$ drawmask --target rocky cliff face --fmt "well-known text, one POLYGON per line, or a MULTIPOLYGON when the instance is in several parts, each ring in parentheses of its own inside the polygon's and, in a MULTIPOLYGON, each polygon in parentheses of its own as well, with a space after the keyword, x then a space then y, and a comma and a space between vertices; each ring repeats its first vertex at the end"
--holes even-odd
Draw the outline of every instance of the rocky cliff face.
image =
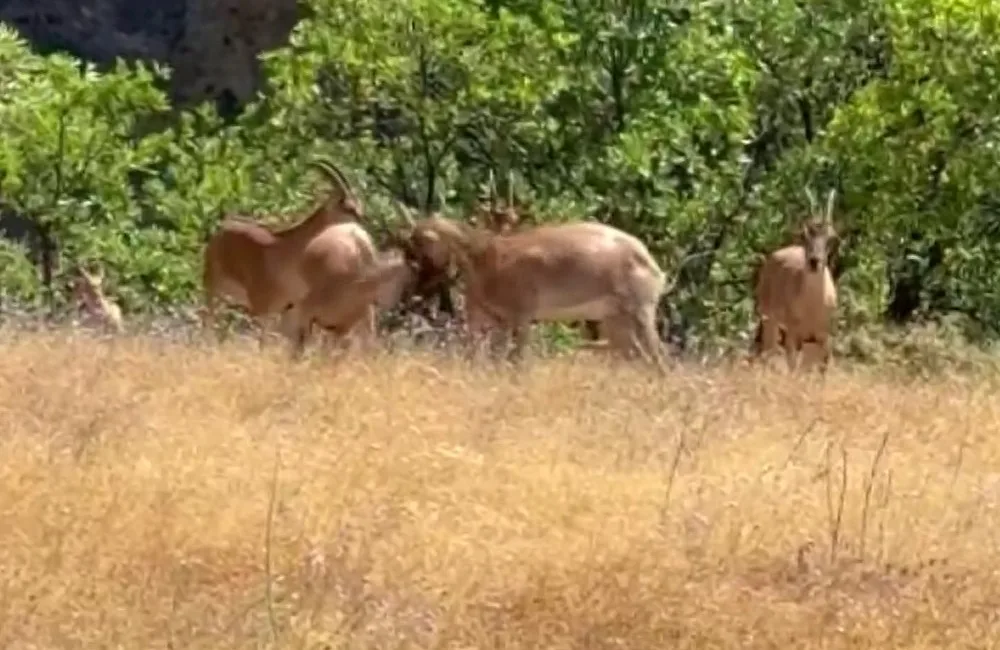
POLYGON ((252 98, 261 83, 258 54, 283 45, 304 11, 297 0, 0 0, 0 20, 12 25, 42 52, 62 50, 98 64, 110 62, 117 56, 129 59, 155 60, 169 64, 173 69, 170 92, 178 106, 213 98, 223 106, 238 106, 252 98))

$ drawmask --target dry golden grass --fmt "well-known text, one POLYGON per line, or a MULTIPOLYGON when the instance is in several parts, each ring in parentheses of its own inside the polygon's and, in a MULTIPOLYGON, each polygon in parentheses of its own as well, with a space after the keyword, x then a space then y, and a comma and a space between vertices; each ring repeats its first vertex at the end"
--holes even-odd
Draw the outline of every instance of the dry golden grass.
POLYGON ((37 333, 0 343, 0 648, 27 648, 526 648, 983 648, 1000 640, 1000 520, 1000 409, 995 386, 954 377, 908 384, 841 367, 822 385, 800 386, 781 372, 762 374, 743 369, 678 369, 666 381, 590 359, 538 361, 520 375, 419 356, 382 356, 339 366, 314 360, 290 368, 279 349, 264 355, 236 344, 211 350, 141 339, 105 343, 37 333))

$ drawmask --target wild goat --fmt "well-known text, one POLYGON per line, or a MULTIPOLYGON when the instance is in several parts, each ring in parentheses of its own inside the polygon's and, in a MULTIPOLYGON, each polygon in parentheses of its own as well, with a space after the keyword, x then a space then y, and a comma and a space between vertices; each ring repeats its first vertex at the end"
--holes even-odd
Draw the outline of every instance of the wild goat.
MULTIPOLYGON (((410 289, 413 296, 418 297, 416 313, 429 323, 437 321, 440 325, 442 316, 447 320, 454 319, 457 315, 451 290, 457 279, 456 270, 450 257, 441 266, 421 257, 419 252, 414 250, 407 238, 390 233, 390 245, 401 249, 415 265, 417 275, 410 289), (436 316, 430 302, 436 301, 436 316)), ((499 234, 506 234, 514 230, 520 222, 520 216, 513 206, 513 185, 510 181, 507 205, 499 205, 493 173, 491 170, 488 182, 481 189, 478 202, 468 220, 473 226, 482 227, 499 234)), ((395 204, 404 219, 410 218, 401 205, 395 204)))
POLYGON ((758 329, 752 353, 755 358, 777 347, 782 336, 789 370, 794 370, 798 364, 798 356, 806 343, 817 344, 822 351, 821 368, 825 372, 831 356, 830 331, 832 317, 837 305, 837 292, 828 264, 828 249, 831 242, 835 241, 837 234, 832 224, 832 212, 835 200, 835 191, 830 191, 825 213, 820 215, 812 193, 808 192, 812 214, 802 225, 795 243, 772 252, 755 271, 755 309, 759 319, 758 329))
MULTIPOLYGON (((301 356, 314 324, 341 340, 366 319, 374 319, 376 308, 389 309, 397 303, 412 284, 416 276, 416 270, 411 262, 398 252, 382 253, 373 263, 352 277, 330 277, 325 284, 317 285, 302 299, 285 312, 283 319, 283 328, 292 345, 294 358, 301 356)), ((370 326, 374 331, 374 322, 370 326)))
MULTIPOLYGON (((515 207, 515 201, 512 175, 508 174, 508 195, 505 204, 501 205, 498 201, 494 179, 491 171, 489 181, 489 204, 481 201, 477 211, 469 221, 474 225, 484 225, 487 229, 499 234, 506 235, 516 230, 523 222, 519 208, 515 207)), ((586 342, 585 347, 601 348, 605 342, 600 342, 601 334, 598 321, 588 320, 572 322, 572 326, 581 331, 586 342)))
POLYGON ((79 265, 72 287, 71 299, 83 314, 83 324, 88 325, 94 325, 118 333, 125 331, 120 307, 105 295, 103 289, 104 274, 102 270, 98 269, 91 273, 79 265))
MULTIPOLYGON (((486 229, 498 235, 508 235, 516 231, 524 223, 514 195, 513 175, 508 173, 507 197, 503 204, 499 199, 494 175, 491 169, 487 183, 480 194, 478 203, 468 220, 472 226, 486 229)), ((448 293, 455 280, 450 257, 443 266, 436 265, 432 260, 422 259, 418 265, 418 277, 415 283, 417 295, 428 296, 434 293, 448 293)), ((485 334, 485 329, 489 327, 489 319, 477 315, 475 303, 465 300, 465 306, 467 325, 471 324, 469 333, 477 337, 485 334)), ((593 345, 600 337, 597 321, 585 321, 580 323, 572 323, 582 328, 586 339, 593 345)), ((448 304, 448 313, 454 317, 454 309, 449 295, 447 300, 439 300, 439 304, 448 304)), ((404 241, 401 245, 406 250, 408 246, 404 241)), ((603 347, 600 342, 593 347, 603 347)), ((408 218, 408 214, 403 214, 404 219, 408 218)))
MULTIPOLYGON (((221 297, 246 309, 260 329, 261 346, 266 335, 263 319, 284 311, 306 295, 312 288, 329 283, 334 278, 351 278, 375 258, 375 246, 368 232, 357 222, 363 218, 363 206, 342 173, 331 161, 317 160, 312 163, 332 182, 332 192, 309 216, 293 226, 277 229, 238 217, 227 217, 209 240, 205 249, 203 281, 205 296, 204 326, 210 330, 214 325, 215 303, 221 297)), ((370 326, 374 335, 374 316, 370 326)))
MULTIPOLYGON (((480 200, 469 220, 473 227, 482 228, 499 236, 504 236, 515 232, 522 221, 515 206, 512 174, 508 173, 508 192, 506 202, 501 204, 498 198, 494 175, 491 169, 487 185, 488 193, 486 197, 480 196, 480 200)), ((475 300, 470 300, 466 290, 464 302, 466 326, 468 333, 474 338, 478 339, 487 335, 492 320, 486 314, 481 312, 475 300)))
POLYGON ((663 352, 655 330, 655 314, 658 301, 665 288, 665 275, 639 239, 612 227, 597 223, 576 223, 541 226, 501 236, 496 233, 433 215, 416 221, 404 210, 409 230, 410 255, 441 269, 454 257, 463 275, 470 333, 484 325, 496 327, 514 336, 514 356, 522 357, 532 321, 599 320, 611 346, 629 357, 636 351, 663 368, 663 352))

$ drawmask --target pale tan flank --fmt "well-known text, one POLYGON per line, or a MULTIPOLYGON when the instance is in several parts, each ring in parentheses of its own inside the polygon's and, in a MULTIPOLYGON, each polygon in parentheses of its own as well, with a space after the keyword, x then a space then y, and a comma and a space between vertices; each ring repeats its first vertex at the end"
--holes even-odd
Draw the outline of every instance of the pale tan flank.
POLYGON ((831 358, 830 332, 832 317, 837 305, 837 292, 828 265, 828 246, 837 236, 831 220, 836 191, 830 191, 825 213, 819 214, 813 195, 809 193, 813 214, 801 227, 796 243, 773 252, 767 257, 757 271, 755 278, 755 309, 759 318, 757 338, 754 345, 753 357, 758 357, 777 347, 782 334, 789 370, 798 368, 798 357, 805 343, 817 344, 821 352, 821 369, 825 371, 831 358))
MULTIPOLYGON (((407 236, 399 236, 399 233, 389 233, 390 244, 399 248, 415 266, 416 274, 411 289, 412 295, 420 298, 423 303, 422 315, 430 322, 435 320, 432 308, 426 301, 436 300, 438 314, 445 313, 451 316, 456 316, 451 291, 457 280, 455 267, 450 256, 446 259, 434 261, 423 257, 420 250, 416 250, 407 236)), ((506 205, 501 205, 498 200, 493 172, 491 170, 488 182, 484 185, 477 204, 467 219, 475 227, 482 227, 499 234, 509 234, 520 224, 520 217, 514 206, 512 181, 509 185, 509 191, 506 205)), ((397 203, 396 207, 405 221, 412 218, 403 206, 397 203)))
MULTIPOLYGON (((505 203, 499 203, 494 176, 491 169, 488 181, 488 203, 481 201, 469 219, 472 226, 483 228, 498 235, 508 235, 514 232, 520 224, 520 217, 515 207, 512 175, 508 173, 508 195, 505 203)), ((469 291, 470 284, 466 283, 463 299, 467 331, 472 338, 480 340, 488 336, 492 321, 486 313, 482 312, 475 300, 470 298, 469 291)))
MULTIPOLYGON (((376 260, 353 277, 335 277, 314 289, 285 313, 283 329, 292 343, 293 355, 297 357, 301 355, 311 333, 312 326, 317 325, 341 341, 361 323, 373 318, 377 309, 389 309, 399 302, 416 277, 416 272, 411 263, 401 253, 394 251, 380 254, 376 260)), ((363 343, 371 343, 370 338, 363 343)))
POLYGON ((97 326, 118 333, 125 331, 120 307, 104 294, 103 287, 104 276, 103 270, 97 269, 92 274, 80 265, 73 283, 71 299, 82 311, 84 324, 91 326, 97 326))
MULTIPOLYGON (((227 218, 208 242, 204 256, 205 328, 212 329, 217 299, 223 298, 245 309, 260 327, 262 344, 265 336, 264 318, 284 311, 303 298, 313 287, 326 284, 336 278, 352 278, 361 268, 375 260, 375 246, 369 234, 358 222, 363 216, 363 206, 338 168, 328 161, 316 161, 315 165, 329 178, 333 186, 330 195, 306 218, 293 226, 277 229, 239 217, 227 218)), ((374 335, 373 317, 370 324, 374 335)))
POLYGON ((454 256, 464 281, 469 332, 474 332, 484 325, 474 319, 485 319, 486 325, 514 335, 514 356, 522 357, 532 321, 599 320, 611 346, 628 357, 637 352, 662 367, 663 353, 655 331, 656 305, 665 288, 665 275, 639 239, 612 227, 597 223, 576 223, 540 226, 500 236, 493 232, 433 215, 417 222, 404 212, 409 223, 411 248, 419 258, 441 268, 454 256))
MULTIPOLYGON (((508 173, 508 191, 505 203, 500 202, 496 187, 494 173, 490 170, 488 181, 476 207, 468 219, 472 226, 484 228, 498 235, 508 235, 518 230, 524 223, 516 206, 512 173, 508 173)), ((450 257, 444 265, 436 265, 433 260, 419 259, 419 277, 416 283, 418 293, 422 295, 429 294, 443 286, 448 291, 455 279, 452 275, 452 265, 450 257)), ((478 313, 476 303, 468 300, 467 292, 462 296, 468 333, 475 339, 482 339, 487 336, 491 323, 489 318, 478 313)), ((599 327, 595 321, 572 322, 582 330, 587 341, 582 347, 604 349, 607 344, 607 340, 600 340, 599 327)))

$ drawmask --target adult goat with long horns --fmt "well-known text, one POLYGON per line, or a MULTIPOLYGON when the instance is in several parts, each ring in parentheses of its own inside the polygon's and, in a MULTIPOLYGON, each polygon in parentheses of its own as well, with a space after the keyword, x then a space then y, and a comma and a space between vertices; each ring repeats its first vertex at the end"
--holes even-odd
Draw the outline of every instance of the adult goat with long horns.
MULTIPOLYGON (((489 231, 499 236, 506 236, 528 227, 521 213, 521 206, 515 197, 513 171, 507 171, 507 194, 504 200, 500 199, 493 170, 491 168, 486 184, 482 186, 478 201, 468 219, 471 226, 489 231)), ((449 291, 454 281, 451 259, 442 259, 443 266, 425 257, 420 260, 417 284, 420 295, 427 295, 432 291, 449 291)), ((465 315, 468 333, 474 338, 483 338, 491 327, 491 319, 477 312, 477 307, 474 301, 465 300, 465 315)), ((601 337, 597 321, 570 322, 584 330, 585 337, 593 344, 601 337)), ((448 314, 455 316, 454 310, 450 309, 448 314)), ((448 304, 452 304, 449 297, 448 304)))
MULTIPOLYGON (((260 328, 261 346, 266 335, 264 318, 285 311, 304 297, 313 287, 328 283, 331 277, 351 277, 375 260, 375 245, 370 235, 359 222, 364 216, 363 205, 338 167, 325 158, 311 162, 332 184, 331 192, 307 217, 291 226, 275 228, 241 217, 228 216, 210 238, 205 249, 203 279, 205 302, 204 327, 213 328, 216 303, 221 297, 245 309, 260 328)), ((369 335, 374 335, 374 310, 363 323, 369 335)))
MULTIPOLYGON (((666 288, 665 275, 642 242, 633 236, 609 226, 593 222, 545 225, 505 234, 433 215, 416 221, 400 206, 410 230, 407 237, 411 256, 442 269, 455 258, 465 284, 466 312, 470 318, 486 320, 483 324, 513 335, 515 357, 523 355, 532 321, 599 320, 612 348, 628 356, 638 354, 664 368, 664 355, 654 327, 657 302, 666 288)), ((480 322, 468 322, 470 330, 480 329, 480 322)))

